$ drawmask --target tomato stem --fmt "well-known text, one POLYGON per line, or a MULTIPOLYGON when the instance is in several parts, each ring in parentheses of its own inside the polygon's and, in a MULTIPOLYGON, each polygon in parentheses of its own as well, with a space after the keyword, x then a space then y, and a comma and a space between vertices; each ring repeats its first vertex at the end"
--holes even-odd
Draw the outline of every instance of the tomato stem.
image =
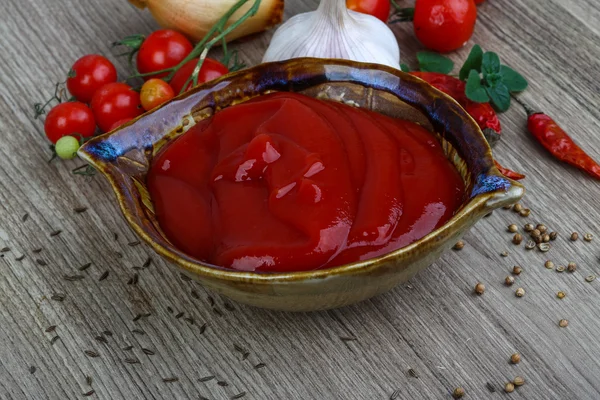
MULTIPOLYGON (((65 81, 56 83, 54 93, 52 97, 43 104, 41 103, 34 103, 34 119, 36 119, 45 113, 45 108, 52 102, 56 100, 58 103, 62 103, 63 100, 62 97, 65 96, 65 89, 60 86, 66 84, 66 79, 65 81)), ((68 97, 67 100, 71 100, 68 97)))
POLYGON ((398 5, 398 3, 394 0, 390 0, 391 3, 393 7, 397 10, 402 10, 402 7, 398 5))
POLYGON ((413 21, 415 12, 415 8, 400 8, 396 7, 398 11, 392 15, 392 20, 391 18, 390 24, 400 22, 408 22, 413 21))

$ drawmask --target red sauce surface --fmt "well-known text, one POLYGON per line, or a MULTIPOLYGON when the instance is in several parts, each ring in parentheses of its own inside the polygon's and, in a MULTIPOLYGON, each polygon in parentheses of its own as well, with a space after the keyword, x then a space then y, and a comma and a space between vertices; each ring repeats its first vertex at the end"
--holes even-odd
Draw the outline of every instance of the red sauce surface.
POLYGON ((370 258, 401 248, 421 238, 446 222, 460 205, 463 199, 464 185, 457 171, 447 159, 435 137, 419 125, 335 102, 323 101, 292 93, 275 93, 228 108, 197 124, 167 147, 154 159, 148 178, 148 185, 160 226, 174 245, 189 255, 212 264, 245 271, 294 271, 318 269, 370 258))

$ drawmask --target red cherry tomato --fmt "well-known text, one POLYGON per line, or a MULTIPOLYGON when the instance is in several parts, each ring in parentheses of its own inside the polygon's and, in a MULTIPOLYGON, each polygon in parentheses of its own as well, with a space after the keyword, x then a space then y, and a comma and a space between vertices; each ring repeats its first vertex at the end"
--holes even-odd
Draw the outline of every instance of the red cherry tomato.
POLYGON ((160 79, 154 78, 144 83, 141 89, 140 96, 142 107, 146 110, 150 110, 160 105, 174 97, 174 91, 168 83, 160 79))
POLYGON ((359 12, 371 15, 379 19, 385 23, 387 22, 390 12, 390 0, 346 0, 346 4, 348 9, 359 12))
MULTIPOLYGON (((227 67, 214 59, 206 58, 203 63, 198 76, 198 84, 210 81, 228 73, 229 71, 227 67)), ((191 60, 182 66, 174 75, 170 82, 170 84, 177 96, 180 93, 186 81, 190 77, 198 62, 198 58, 191 60)), ((192 86, 191 81, 186 88, 185 91, 189 90, 192 86)))
MULTIPOLYGON (((137 69, 141 74, 157 71, 176 66, 193 50, 193 46, 189 40, 183 35, 173 30, 166 29, 162 30, 158 30, 149 35, 143 42, 137 55, 137 69)), ((146 77, 144 79, 156 78, 160 78, 169 74, 167 72, 146 77)))
POLYGON ((86 105, 80 102, 65 102, 57 105, 50 110, 45 120, 44 127, 46 135, 51 142, 55 143, 63 136, 76 136, 90 137, 94 135, 96 126, 92 110, 86 105))
POLYGON ((97 90, 104 85, 108 83, 116 82, 117 78, 117 72, 113 64, 103 56, 94 54, 90 54, 82 57, 75 62, 71 68, 70 75, 66 83, 68 91, 79 101, 85 103, 89 103, 97 90))
POLYGON ((414 26, 415 34, 422 44, 431 49, 443 53, 455 50, 463 46, 469 39, 472 35, 475 26, 477 15, 477 9, 473 0, 417 0, 416 2, 413 22, 414 26))
POLYGON ((111 83, 104 86, 97 91, 94 96, 91 103, 91 107, 99 127, 103 132, 107 132, 119 120, 135 118, 143 113, 141 106, 139 93, 133 90, 129 85, 122 83, 111 83))

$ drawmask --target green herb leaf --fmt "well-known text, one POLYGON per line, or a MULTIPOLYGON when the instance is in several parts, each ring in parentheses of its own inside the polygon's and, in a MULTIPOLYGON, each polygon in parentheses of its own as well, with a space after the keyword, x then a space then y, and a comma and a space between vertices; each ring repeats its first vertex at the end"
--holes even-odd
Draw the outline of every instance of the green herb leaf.
POLYGON ((471 100, 475 102, 482 103, 489 102, 490 98, 486 90, 481 84, 481 78, 479 73, 474 69, 470 71, 466 84, 465 93, 467 97, 471 100))
POLYGON ((476 70, 477 72, 481 72, 483 56, 483 51, 481 47, 477 44, 472 47, 469 55, 460 71, 459 75, 459 79, 463 81, 467 79, 469 75, 471 70, 476 70))
POLYGON ((500 73, 500 66, 501 66, 499 57, 496 53, 492 52, 485 52, 482 57, 482 70, 484 77, 488 74, 495 73, 500 73))
POLYGON ((491 100, 491 103, 498 112, 504 112, 508 110, 510 106, 510 102, 511 98, 509 89, 503 82, 499 82, 493 87, 486 87, 485 89, 491 100))
POLYGON ((444 74, 448 74, 453 69, 454 65, 453 61, 448 58, 437 53, 431 52, 423 51, 417 53, 417 58, 419 62, 419 67, 421 71, 426 72, 435 72, 444 74))
POLYGON ((505 65, 501 65, 500 69, 500 73, 503 79, 502 80, 508 88, 510 92, 519 92, 524 91, 528 87, 528 83, 526 79, 521 75, 517 72, 511 68, 505 65))
POLYGON ((410 67, 406 64, 402 63, 401 65, 400 63, 400 68, 402 72, 409 72, 411 71, 410 67))

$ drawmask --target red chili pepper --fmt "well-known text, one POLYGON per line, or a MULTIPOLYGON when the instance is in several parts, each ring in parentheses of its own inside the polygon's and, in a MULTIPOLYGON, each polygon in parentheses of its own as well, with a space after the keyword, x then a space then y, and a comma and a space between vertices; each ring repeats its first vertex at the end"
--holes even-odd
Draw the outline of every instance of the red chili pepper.
POLYGON ((525 178, 525 175, 522 174, 503 167, 495 160, 494 161, 495 165, 499 171, 501 173, 505 176, 510 179, 516 180, 520 180, 525 178))
POLYGON ((524 103, 515 97, 514 97, 525 109, 528 114, 528 130, 544 148, 545 148, 557 159, 572 165, 586 172, 597 179, 600 179, 600 165, 589 156, 584 150, 580 148, 566 132, 550 117, 543 113, 534 111, 524 103))
POLYGON ((439 73, 414 71, 409 73, 424 80, 439 90, 454 98, 471 116, 477 123, 483 131, 485 137, 491 145, 495 144, 500 138, 501 128, 501 124, 495 111, 489 103, 477 103, 468 99, 465 93, 465 89, 466 83, 454 77, 439 73))

